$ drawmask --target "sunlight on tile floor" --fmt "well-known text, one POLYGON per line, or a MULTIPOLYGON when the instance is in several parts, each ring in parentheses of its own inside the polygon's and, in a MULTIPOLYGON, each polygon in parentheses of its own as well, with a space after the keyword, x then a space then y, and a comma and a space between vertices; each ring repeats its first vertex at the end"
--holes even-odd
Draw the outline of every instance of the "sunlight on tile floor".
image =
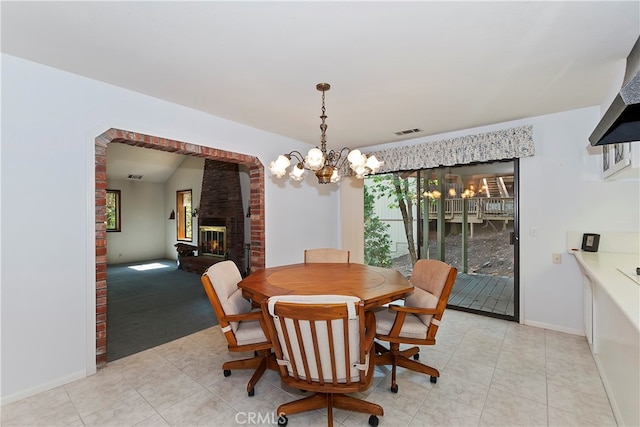
MULTIPOLYGON (((514 323, 447 309, 438 333, 436 346, 421 347, 420 360, 439 369, 442 374, 436 385, 429 382, 430 377, 399 369, 398 374, 399 393, 391 393, 388 367, 377 367, 373 386, 362 397, 382 405, 386 414, 380 418, 380 426, 614 426, 616 422, 585 338, 521 325, 514 323)), ((4 406, 1 418, 1 426, 195 426, 276 425, 275 410, 278 404, 297 399, 303 393, 281 385, 277 372, 268 370, 256 387, 254 397, 248 397, 245 388, 252 371, 234 371, 230 377, 223 377, 221 364, 231 358, 248 356, 228 353, 220 327, 216 326, 149 350, 113 362, 92 376, 4 406)), ((289 415, 289 426, 322 426, 327 424, 326 410, 289 415)), ((336 410, 334 416, 335 426, 368 426, 368 415, 336 410)))

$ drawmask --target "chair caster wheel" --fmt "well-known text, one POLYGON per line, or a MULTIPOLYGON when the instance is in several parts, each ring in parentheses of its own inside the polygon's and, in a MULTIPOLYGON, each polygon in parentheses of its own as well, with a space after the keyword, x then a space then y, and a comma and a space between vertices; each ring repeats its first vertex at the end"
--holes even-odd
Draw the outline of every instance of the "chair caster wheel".
POLYGON ((398 393, 398 385, 396 384, 397 385, 392 385, 390 389, 393 393, 398 393))
POLYGON ((277 425, 281 427, 283 427, 287 426, 288 422, 288 418, 284 415, 280 415, 277 421, 277 425))
POLYGON ((437 377, 433 376, 430 377, 430 382, 435 384, 436 382, 437 384, 437 377))
POLYGON ((252 389, 248 391, 248 396, 251 397, 255 395, 255 391, 253 387, 252 389))
POLYGON ((226 369, 223 371, 224 377, 229 377, 231 374, 231 370, 226 369))
POLYGON ((417 361, 418 359, 419 361, 419 353, 418 353, 414 355, 413 358, 413 359, 417 361))
POLYGON ((368 422, 369 424, 370 425, 374 427, 378 426, 379 422, 379 420, 377 416, 375 415, 371 415, 368 422))

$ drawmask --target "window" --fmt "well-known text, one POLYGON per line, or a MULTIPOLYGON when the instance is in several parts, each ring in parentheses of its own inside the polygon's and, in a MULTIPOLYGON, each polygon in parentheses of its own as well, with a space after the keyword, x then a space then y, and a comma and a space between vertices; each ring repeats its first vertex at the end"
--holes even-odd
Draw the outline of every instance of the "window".
POLYGON ((192 190, 182 190, 177 192, 177 199, 176 203, 177 207, 177 239, 185 241, 193 241, 192 232, 193 217, 192 214, 192 190))
POLYGON ((121 190, 112 190, 106 189, 106 207, 105 214, 106 232, 121 232, 121 190))

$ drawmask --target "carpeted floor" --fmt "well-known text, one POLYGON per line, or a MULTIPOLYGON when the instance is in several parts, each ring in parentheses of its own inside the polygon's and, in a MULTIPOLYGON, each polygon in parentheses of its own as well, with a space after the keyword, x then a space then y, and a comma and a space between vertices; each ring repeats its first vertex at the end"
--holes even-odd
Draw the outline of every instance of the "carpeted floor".
POLYGON ((175 260, 152 260, 154 261, 107 266, 107 361, 113 361, 219 324, 203 289, 199 274, 185 272, 178 269, 175 260))

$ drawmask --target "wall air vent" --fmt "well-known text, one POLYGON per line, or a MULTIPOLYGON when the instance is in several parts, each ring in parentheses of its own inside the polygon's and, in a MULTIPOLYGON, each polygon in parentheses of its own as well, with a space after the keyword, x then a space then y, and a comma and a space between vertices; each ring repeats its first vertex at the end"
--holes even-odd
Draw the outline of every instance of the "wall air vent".
POLYGON ((138 175, 130 174, 129 176, 128 174, 128 179, 133 180, 141 180, 143 177, 143 175, 138 175))
POLYGON ((409 134, 418 133, 422 132, 422 129, 416 128, 412 129, 411 129, 395 132, 396 135, 401 136, 409 134))

